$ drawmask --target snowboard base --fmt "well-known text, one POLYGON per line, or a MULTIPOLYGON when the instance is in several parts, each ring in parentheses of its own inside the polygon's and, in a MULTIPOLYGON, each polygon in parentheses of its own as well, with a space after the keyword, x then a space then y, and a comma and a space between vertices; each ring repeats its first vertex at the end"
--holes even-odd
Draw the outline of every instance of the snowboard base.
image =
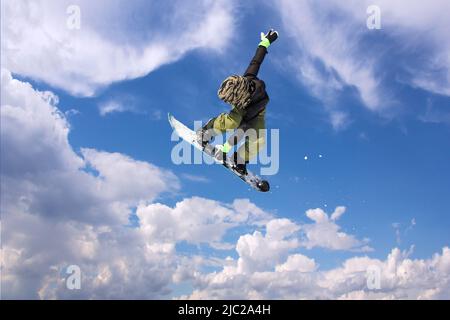
POLYGON ((268 181, 264 180, 260 177, 247 170, 247 174, 245 175, 242 174, 235 169, 233 161, 227 157, 225 157, 221 160, 217 159, 214 154, 215 150, 214 146, 210 145, 203 147, 199 144, 197 140, 197 136, 195 132, 187 127, 170 114, 168 114, 168 118, 169 122, 172 127, 181 138, 192 145, 197 149, 201 151, 214 159, 215 162, 222 165, 237 176, 243 181, 249 185, 256 190, 263 192, 268 192, 270 189, 270 185, 268 181))

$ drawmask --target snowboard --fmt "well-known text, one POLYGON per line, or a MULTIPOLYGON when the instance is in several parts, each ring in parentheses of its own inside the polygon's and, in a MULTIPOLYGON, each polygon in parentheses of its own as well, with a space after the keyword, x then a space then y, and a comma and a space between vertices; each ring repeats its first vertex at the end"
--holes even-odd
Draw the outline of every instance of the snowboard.
POLYGON ((214 146, 209 144, 204 147, 198 143, 197 139, 196 132, 190 129, 170 114, 168 114, 168 119, 171 126, 178 136, 196 148, 214 159, 215 163, 220 164, 224 167, 229 171, 230 171, 242 180, 256 190, 261 192, 265 192, 269 191, 270 187, 268 181, 264 180, 260 177, 247 170, 247 174, 245 175, 242 174, 235 169, 233 162, 229 157, 225 157, 222 159, 218 159, 214 156, 215 152, 214 146))

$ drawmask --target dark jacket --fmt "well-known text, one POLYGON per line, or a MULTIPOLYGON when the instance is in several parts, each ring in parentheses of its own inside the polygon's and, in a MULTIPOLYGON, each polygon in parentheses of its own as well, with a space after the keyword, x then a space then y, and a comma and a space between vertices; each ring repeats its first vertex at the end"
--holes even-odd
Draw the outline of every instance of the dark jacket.
POLYGON ((265 83, 257 77, 258 72, 266 54, 267 54, 267 49, 262 46, 258 46, 256 52, 247 69, 243 75, 255 83, 255 91, 251 98, 251 102, 246 108, 246 113, 243 119, 245 121, 249 121, 257 116, 261 112, 265 109, 269 101, 269 97, 265 89, 265 83))

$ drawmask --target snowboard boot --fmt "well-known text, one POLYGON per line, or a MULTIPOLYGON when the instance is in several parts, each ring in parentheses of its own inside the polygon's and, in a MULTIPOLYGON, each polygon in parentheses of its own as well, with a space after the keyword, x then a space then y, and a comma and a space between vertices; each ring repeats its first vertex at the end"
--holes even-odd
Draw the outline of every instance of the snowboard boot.
POLYGON ((240 174, 244 176, 248 173, 246 168, 246 164, 245 163, 243 164, 236 164, 235 167, 236 171, 240 174))
POLYGON ((247 171, 246 166, 248 162, 241 158, 237 153, 235 151, 231 159, 233 162, 233 168, 240 174, 244 176, 247 175, 248 172, 247 171))
POLYGON ((214 134, 213 123, 214 119, 210 119, 203 127, 196 131, 196 136, 197 142, 201 145, 203 149, 211 142, 214 136, 214 134))
POLYGON ((213 129, 208 129, 206 126, 196 131, 196 136, 197 142, 201 145, 203 149, 211 142, 214 136, 213 133, 213 129))

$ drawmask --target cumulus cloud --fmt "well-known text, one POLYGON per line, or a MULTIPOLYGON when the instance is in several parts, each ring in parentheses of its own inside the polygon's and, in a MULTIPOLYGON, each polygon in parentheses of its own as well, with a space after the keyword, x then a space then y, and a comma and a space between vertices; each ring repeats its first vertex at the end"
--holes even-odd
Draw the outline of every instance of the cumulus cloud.
MULTIPOLYGON (((238 259, 230 259, 220 272, 214 272, 207 274, 196 274, 194 284, 194 291, 189 295, 179 298, 204 299, 226 299, 230 298, 239 299, 448 299, 450 283, 450 249, 446 247, 439 253, 428 259, 410 259, 411 252, 402 252, 397 247, 392 250, 385 260, 374 259, 367 256, 358 256, 347 259, 338 267, 326 270, 321 270, 314 260, 300 253, 286 254, 297 246, 290 246, 286 240, 278 238, 278 245, 265 247, 261 245, 269 236, 267 230, 265 237, 258 233, 241 236, 237 243, 236 248, 239 255, 238 259), (378 278, 379 287, 371 287, 369 283, 371 275, 378 278), (250 239, 253 245, 245 245, 246 250, 242 250, 242 242, 248 243, 250 239), (285 241, 284 245, 279 245, 281 241, 285 241), (249 267, 241 268, 242 264, 249 267)), ((291 232, 287 231, 284 236, 289 236, 291 232)))
POLYGON ((47 1, 21 1, 2 1, 1 8, 2 37, 1 42, 2 53, 1 64, 12 72, 40 80, 76 95, 89 96, 94 94, 97 89, 117 81, 141 77, 163 65, 180 59, 186 52, 200 48, 209 49, 220 52, 233 32, 232 4, 228 1, 216 1, 200 0, 192 2, 178 1, 163 3, 156 1, 137 1, 129 2, 119 1, 47 1), (70 5, 76 5, 80 10, 80 29, 66 27, 73 11, 66 11, 70 5), (142 12, 146 12, 145 19, 140 18, 142 12))
POLYGON ((99 221, 103 220, 116 219, 126 222, 128 217, 123 209, 135 205, 141 201, 151 201, 163 192, 176 190, 179 185, 178 179, 170 172, 143 161, 137 161, 119 153, 109 153, 86 148, 81 150, 81 155, 77 154, 69 143, 68 138, 70 126, 67 120, 57 107, 58 99, 52 92, 40 92, 33 89, 30 84, 12 78, 11 74, 7 69, 2 69, 1 144, 8 152, 1 152, 2 196, 6 199, 5 203, 21 203, 23 207, 35 214, 57 217, 65 216, 99 221))
POLYGON ((287 219, 273 219, 266 224, 266 233, 264 237, 260 231, 256 231, 252 234, 243 235, 239 239, 236 246, 236 250, 240 257, 237 263, 237 272, 244 274, 249 274, 272 267, 280 261, 291 250, 298 247, 298 241, 295 237, 291 237, 299 227, 294 223, 287 219))
MULTIPOLYGON (((300 226, 287 219, 278 219, 274 218, 265 225, 265 233, 258 231, 240 236, 236 244, 237 259, 228 258, 222 270, 209 273, 197 273, 193 278, 194 288, 192 294, 180 296, 179 298, 200 299, 398 299, 448 299, 450 284, 450 249, 445 247, 438 253, 427 259, 411 259, 412 248, 406 252, 394 247, 384 260, 372 258, 366 255, 348 258, 338 267, 327 269, 321 269, 315 260, 297 251, 302 248, 294 237, 300 226), (376 280, 377 286, 371 285, 373 276, 376 280)), ((317 223, 325 223, 338 220, 345 211, 345 207, 337 207, 330 217, 323 211, 316 209, 308 210, 308 216, 317 223)))
POLYGON ((170 172, 122 154, 83 148, 77 154, 68 141, 70 125, 57 108, 58 98, 53 93, 36 91, 27 83, 14 79, 8 71, 2 69, 1 142, 10 152, 1 152, 2 214, 2 293, 4 298, 152 298, 173 297, 173 285, 188 280, 193 288, 190 298, 448 298, 450 249, 446 248, 429 260, 412 260, 405 254, 396 249, 383 261, 366 257, 357 257, 346 260, 340 268, 321 271, 315 260, 299 252, 303 246, 353 250, 360 247, 362 242, 342 232, 337 222, 345 212, 345 207, 338 207, 329 215, 320 209, 309 209, 306 214, 313 224, 301 224, 285 218, 277 218, 246 199, 238 199, 229 204, 197 197, 181 200, 172 206, 154 202, 162 193, 176 189, 179 180, 170 172), (179 242, 210 245, 211 250, 236 250, 237 258, 220 259, 177 252, 179 242), (78 265, 83 273, 81 290, 68 290, 65 285, 66 267, 73 264, 78 265), (365 268, 374 265, 380 267, 382 291, 366 290, 365 268), (224 241, 229 230, 241 227, 255 229, 250 233, 240 235, 235 242, 224 241), (139 222, 132 228, 125 225, 134 208, 139 222), (202 271, 205 266, 219 270, 211 273, 202 271), (323 232, 323 241, 315 234, 323 232))
MULTIPOLYGON (((119 153, 86 148, 75 151, 69 142, 70 122, 58 108, 58 97, 51 92, 35 90, 29 83, 14 79, 10 71, 1 68, 1 146, 1 159, 2 296, 6 298, 173 298, 173 286, 187 280, 193 288, 190 298, 449 298, 450 249, 446 248, 428 260, 410 259, 410 254, 394 249, 384 261, 364 256, 349 258, 338 268, 321 270, 316 260, 300 252, 306 248, 325 248, 329 250, 367 250, 366 242, 344 232, 337 223, 346 210, 340 206, 330 215, 319 209, 307 210, 306 215, 313 223, 302 224, 286 218, 278 218, 244 198, 225 203, 198 197, 182 199, 171 205, 162 203, 161 196, 179 190, 179 180, 172 172, 119 153), (182 242, 194 245, 206 244, 212 252, 235 249, 237 257, 220 258, 179 252, 176 245, 182 242), (82 271, 82 290, 68 290, 65 285, 66 266, 76 264, 82 271), (371 291, 366 288, 366 270, 372 266, 380 268, 381 291, 371 291), (135 227, 129 224, 130 215, 137 219, 135 227), (214 272, 206 272, 204 267, 215 268, 214 272), (232 238, 229 231, 237 231, 232 238)), ((137 2, 124 13, 120 4, 108 6, 101 2, 78 2, 82 11, 81 30, 66 31, 66 2, 3 1, 2 6, 2 65, 17 73, 47 82, 75 94, 90 95, 97 89, 112 82, 144 75, 161 65, 178 59, 187 51, 197 48, 219 49, 232 31, 229 1, 199 1, 195 13, 182 1, 174 2, 170 17, 154 15, 155 20, 168 27, 163 34, 131 32, 124 24, 137 29, 149 28, 148 22, 136 20, 133 12, 147 8, 152 12, 167 4, 137 2), (101 25, 106 20, 118 21, 116 25, 101 25), (101 19, 92 13, 104 15, 101 19)), ((336 88, 342 87, 342 81, 337 77, 329 81, 336 88)))
POLYGON ((184 199, 172 208, 159 203, 152 203, 165 192, 177 191, 179 180, 170 172, 143 161, 137 161, 123 154, 83 148, 77 154, 69 143, 70 124, 58 108, 58 99, 52 92, 38 92, 28 83, 14 79, 8 70, 2 68, 1 107, 1 144, 8 152, 1 152, 1 167, 2 199, 1 203, 2 229, 2 295, 7 298, 150 298, 167 297, 172 282, 193 276, 190 272, 206 259, 197 259, 195 264, 175 252, 176 242, 187 241, 194 244, 205 243, 224 249, 231 248, 221 240, 228 229, 241 224, 260 225, 272 216, 245 199, 237 200, 228 205, 201 198, 184 199), (80 266, 83 275, 82 290, 70 291, 65 286, 65 267, 72 264, 80 266), (129 215, 135 212, 139 220, 136 228, 127 227, 129 215))
MULTIPOLYGON (((28 212, 24 212, 16 207, 14 211, 3 211, 2 289, 4 298, 39 298, 43 299, 58 298, 158 298, 169 297, 173 294, 170 288, 175 284, 184 281, 194 281, 204 266, 220 267, 228 262, 201 256, 181 254, 176 251, 176 244, 185 241, 192 244, 209 243, 212 248, 227 249, 223 237, 228 229, 238 226, 234 218, 246 213, 235 211, 235 204, 224 204, 208 199, 196 197, 180 201, 172 208, 159 203, 139 207, 136 214, 139 218, 139 226, 132 228, 116 223, 97 225, 89 222, 79 221, 75 218, 56 222, 51 219, 28 212), (67 290, 65 282, 67 265, 78 265, 82 273, 82 288, 78 291, 67 290)), ((236 200, 245 202, 249 200, 236 200)))
POLYGON ((5 237, 2 252, 2 294, 4 298, 28 298, 37 299, 66 298, 70 299, 77 298, 158 298, 169 293, 169 287, 177 265, 181 265, 174 254, 174 246, 149 242, 136 230, 117 225, 105 227, 96 227, 86 223, 68 222, 53 223, 47 219, 30 214, 14 212, 7 219, 4 226, 5 237), (82 277, 81 290, 68 290, 64 281, 67 277, 66 268, 70 265, 80 266, 82 277))
MULTIPOLYGON (((71 263, 83 265, 85 271, 103 268, 106 274, 125 279, 129 276, 123 273, 127 265, 142 265, 143 260, 139 260, 137 252, 146 242, 138 243, 139 236, 132 231, 124 233, 125 226, 134 207, 153 201, 163 193, 177 190, 180 184, 174 174, 144 161, 138 161, 119 153, 112 153, 85 148, 78 155, 67 140, 71 125, 57 107, 58 99, 52 92, 38 92, 28 83, 14 79, 9 71, 2 68, 1 77, 1 145, 7 152, 1 152, 1 180, 2 200, 0 206, 2 221, 2 288, 4 297, 50 297, 44 293, 56 286, 61 276, 57 269, 71 263), (135 257, 127 257, 118 243, 136 243, 136 248, 125 250, 131 255, 134 250, 135 257)), ((170 246, 148 246, 148 255, 166 255, 171 252, 170 246)), ((158 265, 166 260, 149 259, 145 263, 158 265)), ((159 276, 145 275, 156 284, 161 281, 159 276)), ((163 288, 155 285, 153 295, 158 295, 163 288)), ((121 291, 113 292, 100 295, 118 296, 121 291)), ((116 290, 129 290, 123 287, 116 290)))
POLYGON ((314 259, 309 258, 301 254, 292 254, 294 255, 290 255, 284 263, 276 266, 275 269, 276 272, 311 272, 315 270, 316 268, 316 264, 314 260, 314 259))
POLYGON ((211 200, 196 197, 178 202, 173 208, 154 201, 164 193, 175 191, 180 187, 177 177, 170 172, 143 161, 138 161, 121 153, 101 151, 83 147, 78 154, 69 143, 70 124, 58 108, 58 98, 52 92, 38 92, 28 83, 14 79, 8 70, 2 68, 1 107, 1 144, 8 152, 1 152, 1 167, 2 199, 0 208, 2 219, 2 292, 5 298, 107 298, 116 297, 152 298, 163 297, 170 293, 169 286, 175 281, 192 277, 191 271, 197 269, 199 263, 212 263, 198 258, 196 265, 176 253, 175 244, 184 241, 194 244, 208 243, 212 248, 227 250, 234 246, 223 241, 223 237, 229 229, 241 225, 260 226, 273 217, 246 199, 238 199, 227 205, 211 200), (65 267, 71 264, 80 265, 84 279, 82 290, 73 292, 64 287, 65 267), (127 225, 131 213, 138 217, 138 226, 134 228, 127 225))
POLYGON ((239 212, 230 207, 225 207, 217 201, 203 199, 203 198, 194 197, 177 203, 174 208, 158 203, 138 207, 136 213, 140 220, 142 232, 150 238, 163 242, 184 241, 194 244, 207 243, 213 245, 220 242, 228 230, 239 225, 239 223, 245 223, 252 219, 247 212, 239 212))
POLYGON ((319 208, 306 210, 306 216, 314 222, 313 224, 306 224, 302 225, 302 230, 304 234, 304 240, 301 244, 307 248, 320 247, 336 250, 345 250, 368 251, 373 250, 367 245, 368 239, 359 240, 354 236, 341 231, 341 227, 335 222, 346 212, 346 207, 342 206, 338 206, 329 218, 326 212, 319 208))
POLYGON ((228 204, 197 197, 180 200, 173 206, 155 202, 162 193, 177 190, 178 179, 170 172, 143 161, 138 161, 122 154, 82 148, 78 155, 67 140, 71 125, 57 107, 58 99, 53 93, 36 91, 28 83, 14 79, 9 71, 2 69, 1 144, 9 151, 1 153, 2 200, 0 205, 2 234, 2 295, 6 298, 152 298, 173 297, 173 285, 188 280, 194 291, 184 298, 330 298, 348 299, 363 298, 449 298, 450 250, 445 247, 442 252, 427 260, 409 259, 410 253, 394 249, 384 261, 364 256, 349 258, 337 269, 321 270, 315 260, 299 252, 302 248, 322 247, 334 250, 363 250, 365 242, 341 231, 337 223, 347 209, 341 205, 329 215, 321 209, 310 209, 305 213, 313 223, 302 224, 286 218, 278 218, 246 199, 237 199, 228 204), (210 245, 211 250, 236 250, 238 257, 221 259, 177 252, 179 242, 210 245), (83 273, 81 290, 68 290, 65 283, 66 267, 73 264, 78 265, 83 273), (371 266, 379 269, 381 291, 367 289, 367 270, 371 266), (254 229, 251 233, 239 235, 238 240, 224 240, 230 230, 254 229), (130 214, 135 214, 138 220, 137 227, 126 226, 130 214), (205 272, 203 267, 214 267, 215 272, 205 272))
POLYGON ((102 196, 111 201, 117 200, 138 203, 155 199, 157 195, 164 191, 174 190, 179 187, 178 180, 172 172, 159 168, 147 162, 135 160, 125 155, 119 153, 101 152, 94 149, 82 148, 81 152, 88 168, 92 168, 99 173, 96 180, 96 188, 102 196))
POLYGON ((295 254, 288 256, 285 262, 276 266, 274 270, 262 270, 251 273, 244 272, 238 267, 240 259, 247 259, 241 255, 237 261, 232 261, 219 272, 205 274, 198 274, 195 281, 197 285, 192 294, 179 297, 187 299, 225 299, 229 298, 240 299, 450 299, 450 251, 449 247, 444 247, 441 252, 428 259, 409 259, 408 255, 396 248, 392 250, 385 260, 374 259, 366 256, 352 258, 345 260, 342 266, 333 269, 325 270, 318 269, 314 260, 300 254, 295 254), (370 287, 371 276, 378 277, 379 287, 370 287), (372 269, 376 273, 369 273, 372 269))

